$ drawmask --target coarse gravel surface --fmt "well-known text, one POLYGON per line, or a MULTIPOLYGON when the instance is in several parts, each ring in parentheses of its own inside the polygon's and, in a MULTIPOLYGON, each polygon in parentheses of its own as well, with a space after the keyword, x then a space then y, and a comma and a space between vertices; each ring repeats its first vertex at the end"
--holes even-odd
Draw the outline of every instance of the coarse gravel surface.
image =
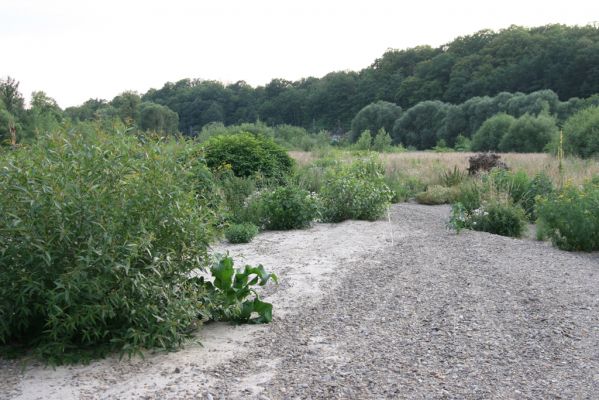
POLYGON ((191 345, 176 353, 147 353, 146 358, 120 361, 114 357, 84 366, 60 367, 54 370, 33 363, 21 369, 15 362, 0 360, 0 399, 390 399, 599 399, 599 253, 571 253, 554 249, 550 244, 529 239, 512 239, 480 232, 462 231, 459 235, 446 229, 449 207, 401 204, 392 206, 388 221, 365 222, 349 221, 339 224, 318 224, 305 231, 265 232, 246 245, 220 245, 215 251, 229 251, 238 262, 261 263, 279 275, 280 285, 265 287, 264 298, 273 303, 275 315, 272 324, 259 326, 206 325, 199 334, 203 346, 191 345))

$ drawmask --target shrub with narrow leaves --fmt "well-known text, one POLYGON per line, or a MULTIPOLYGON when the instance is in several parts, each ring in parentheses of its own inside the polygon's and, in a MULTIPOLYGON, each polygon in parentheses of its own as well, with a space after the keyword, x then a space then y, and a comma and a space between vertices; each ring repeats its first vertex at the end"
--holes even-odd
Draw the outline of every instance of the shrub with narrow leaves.
POLYGON ((211 191, 198 186, 198 174, 207 168, 187 153, 192 150, 183 143, 142 143, 138 138, 122 134, 106 135, 100 132, 84 134, 76 133, 42 136, 36 144, 4 154, 0 162, 0 331, 0 344, 18 344, 32 347, 38 355, 53 363, 80 360, 114 350, 132 354, 149 347, 176 348, 182 343, 203 307, 204 289, 188 280, 189 271, 204 265, 207 245, 214 238, 216 219, 211 191))

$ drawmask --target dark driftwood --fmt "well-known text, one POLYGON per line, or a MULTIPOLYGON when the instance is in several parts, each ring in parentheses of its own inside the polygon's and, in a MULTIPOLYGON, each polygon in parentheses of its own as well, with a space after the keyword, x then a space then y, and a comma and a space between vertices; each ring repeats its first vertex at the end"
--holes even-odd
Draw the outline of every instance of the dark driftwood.
POLYGON ((480 153, 473 156, 469 157, 469 166, 468 171, 469 175, 473 175, 478 173, 481 171, 487 172, 494 168, 499 168, 509 170, 508 166, 501 160, 499 155, 494 153, 480 153))

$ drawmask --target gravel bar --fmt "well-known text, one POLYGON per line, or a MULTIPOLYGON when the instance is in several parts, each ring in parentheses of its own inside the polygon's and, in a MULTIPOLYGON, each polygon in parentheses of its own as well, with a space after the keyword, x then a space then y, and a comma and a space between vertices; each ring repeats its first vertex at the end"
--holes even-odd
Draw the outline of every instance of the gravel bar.
MULTIPOLYGON (((275 307, 275 320, 263 329, 251 331, 243 348, 229 358, 171 385, 148 392, 140 398, 271 399, 599 399, 599 253, 571 253, 554 249, 550 244, 529 239, 512 239, 480 232, 462 231, 459 235, 446 229, 449 207, 401 204, 392 206, 388 222, 363 223, 364 244, 373 238, 367 226, 388 232, 377 238, 379 244, 362 248, 347 259, 340 258, 332 270, 320 277, 318 295, 308 292, 305 298, 291 299, 283 314, 276 316, 277 298, 286 293, 285 285, 267 293, 275 307)), ((320 224, 317 232, 324 239, 334 234, 332 225, 320 224)), ((281 258, 283 263, 301 262, 301 252, 295 252, 293 260, 281 258)), ((88 398, 108 398, 104 393, 91 391, 88 398)), ((273 269, 285 280, 285 265, 273 269)), ((298 279, 309 282, 309 271, 298 279)), ((259 236, 252 245, 264 245, 259 236)), ((274 244, 276 236, 265 236, 274 244)), ((232 255, 241 248, 231 247, 232 255)), ((282 231, 268 235, 286 235, 282 231)), ((306 252, 315 250, 306 245, 306 252)))

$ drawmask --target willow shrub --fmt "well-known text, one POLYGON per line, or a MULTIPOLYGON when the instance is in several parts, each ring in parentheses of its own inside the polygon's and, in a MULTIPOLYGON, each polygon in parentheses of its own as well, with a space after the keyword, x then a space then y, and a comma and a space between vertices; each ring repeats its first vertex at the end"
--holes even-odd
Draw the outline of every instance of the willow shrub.
POLYGON ((189 272, 206 264, 207 245, 213 237, 215 215, 209 188, 204 189, 198 183, 210 175, 188 146, 178 143, 142 143, 136 136, 69 133, 44 136, 36 144, 5 153, 0 161, 0 334, 0 344, 32 348, 37 355, 54 364, 94 357, 116 350, 130 355, 148 347, 177 348, 186 337, 203 305, 204 289, 189 279, 189 272))
POLYGON ((383 216, 387 210, 393 194, 385 182, 383 165, 372 159, 355 161, 349 165, 338 164, 330 168, 320 194, 322 220, 328 222, 338 222, 349 219, 364 220, 375 220, 383 216))

